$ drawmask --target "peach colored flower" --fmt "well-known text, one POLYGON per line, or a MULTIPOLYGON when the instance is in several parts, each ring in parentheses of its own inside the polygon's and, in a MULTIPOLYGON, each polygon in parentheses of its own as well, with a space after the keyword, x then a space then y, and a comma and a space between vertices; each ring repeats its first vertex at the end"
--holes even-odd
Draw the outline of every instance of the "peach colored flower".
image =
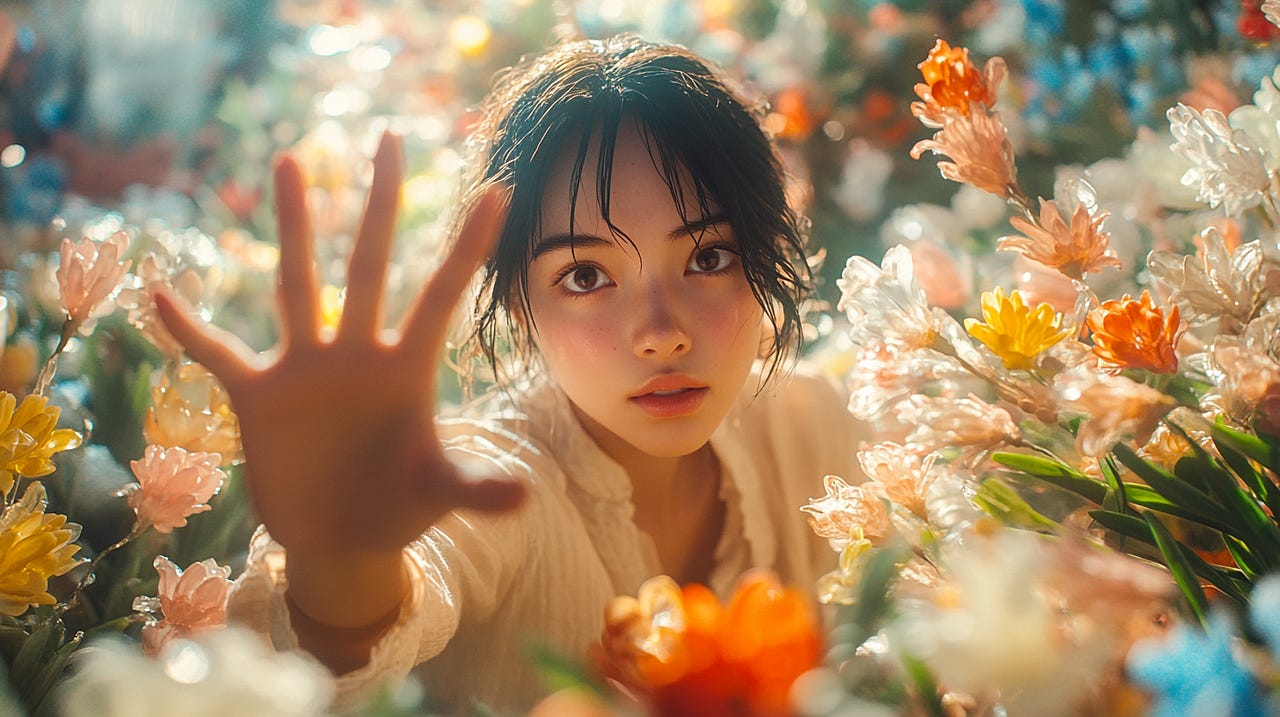
POLYGON ((212 319, 211 311, 203 305, 204 283, 197 273, 189 268, 178 270, 168 257, 158 254, 148 254, 140 263, 135 275, 131 276, 117 298, 117 304, 127 311, 127 321, 170 360, 179 361, 183 353, 183 348, 166 330, 160 320, 151 297, 154 292, 163 287, 169 287, 180 297, 196 308, 204 320, 212 319))
POLYGON ((218 565, 212 558, 191 564, 184 572, 166 557, 162 555, 156 557, 153 564, 159 575, 157 598, 140 598, 134 602, 134 609, 148 614, 149 618, 142 630, 142 645, 145 654, 156 655, 171 639, 191 637, 207 630, 225 628, 227 617, 227 600, 233 581, 229 579, 230 568, 218 565), (157 620, 154 615, 157 607, 163 616, 157 620))
POLYGON ((882 500, 873 492, 862 486, 851 486, 838 476, 826 475, 823 480, 826 494, 819 498, 811 499, 807 505, 800 507, 801 511, 809 514, 809 524, 817 535, 828 540, 833 550, 840 551, 851 541, 854 529, 860 529, 863 536, 874 542, 882 541, 889 536, 892 530, 887 509, 882 500))
POLYGON ((643 583, 636 598, 625 596, 613 599, 606 608, 604 633, 596 654, 604 672, 647 703, 649 714, 726 716, 733 715, 782 715, 791 713, 789 695, 794 680, 820 662, 823 643, 819 622, 806 593, 782 585, 774 573, 755 569, 741 576, 727 605, 722 605, 706 587, 694 583, 681 589, 670 577, 660 576, 643 583))
POLYGON ((912 103, 911 110, 927 127, 942 127, 944 110, 951 110, 966 116, 971 113, 971 104, 989 108, 996 104, 996 92, 1007 71, 1003 58, 996 57, 990 58, 981 73, 970 59, 968 49, 961 47, 952 48, 945 40, 938 39, 925 61, 918 65, 924 81, 915 85, 914 90, 923 102, 912 103))
POLYGON ((1018 252, 1031 259, 1058 270, 1067 277, 1080 281, 1086 273, 1097 272, 1109 266, 1121 267, 1122 263, 1110 247, 1110 234, 1101 227, 1108 214, 1105 210, 1092 215, 1084 203, 1077 204, 1069 225, 1064 221, 1056 202, 1041 198, 1038 222, 1029 221, 1021 217, 1012 217, 1009 222, 1026 236, 1011 235, 999 238, 998 249, 1018 252))
POLYGON ((899 444, 891 442, 882 442, 858 451, 857 459, 869 481, 863 487, 882 493, 884 497, 908 510, 922 519, 927 520, 925 496, 929 488, 935 481, 936 475, 932 474, 932 468, 938 456, 934 453, 922 455, 899 444))
POLYGON ((48 475, 56 469, 51 459, 54 453, 78 447, 81 443, 81 436, 73 430, 56 428, 61 408, 48 405, 48 399, 43 395, 29 394, 19 404, 12 394, 0 390, 0 493, 7 493, 12 487, 17 475, 32 478, 48 475))
POLYGON ((979 189, 1006 199, 1021 195, 1017 183, 1013 149, 1007 138, 1007 130, 998 113, 974 112, 967 115, 949 114, 940 130, 930 139, 920 141, 910 150, 911 157, 917 159, 927 150, 949 157, 951 161, 939 161, 938 168, 943 177, 958 182, 970 184, 979 189))
POLYGON ((1116 442, 1131 435, 1139 446, 1146 442, 1161 420, 1177 404, 1173 399, 1157 390, 1120 375, 1113 375, 1082 367, 1059 375, 1056 386, 1065 409, 1085 417, 1077 431, 1077 449, 1083 456, 1100 456, 1108 452, 1116 442))
POLYGON ((957 310, 963 308, 969 301, 971 294, 971 283, 968 276, 961 271, 959 263, 942 245, 930 239, 920 239, 906 244, 911 254, 916 277, 929 305, 949 310, 957 310))
POLYGON ((1094 352, 1104 367, 1116 369, 1144 369, 1159 373, 1177 372, 1178 362, 1175 350, 1178 339, 1184 328, 1181 324, 1177 305, 1172 306, 1167 316, 1154 302, 1148 291, 1144 290, 1140 298, 1135 300, 1126 294, 1119 300, 1108 300, 1088 314, 1085 321, 1092 334, 1094 352))
POLYGON ((91 320, 109 313, 112 307, 106 300, 117 287, 133 262, 119 259, 129 248, 129 236, 121 230, 100 243, 86 237, 75 243, 68 238, 63 238, 60 249, 60 264, 56 272, 60 293, 60 304, 66 315, 66 320, 84 332, 91 329, 91 320))
POLYGON ((1251 341, 1243 341, 1238 337, 1220 337, 1214 343, 1211 354, 1213 363, 1221 375, 1217 389, 1219 396, 1217 403, 1235 418, 1246 421, 1256 418, 1259 430, 1275 436, 1280 415, 1276 402, 1280 389, 1280 365, 1251 341))
POLYGON ((56 600, 48 593, 48 579, 67 573, 82 561, 72 557, 81 549, 75 543, 80 533, 80 525, 69 523, 64 515, 45 513, 46 495, 42 483, 31 483, 20 499, 6 507, 0 517, 0 614, 16 617, 23 614, 31 605, 54 605, 56 600))
POLYGON ((1017 442, 1021 436, 1019 429, 1006 409, 985 402, 972 395, 962 398, 931 397, 918 394, 899 404, 897 417, 902 423, 915 427, 907 439, 910 449, 923 453, 950 448, 970 449, 982 451, 1017 442))
POLYGON ((1014 258, 1013 271, 1016 281, 1016 288, 1023 296, 1027 302, 1032 304, 1047 303, 1060 313, 1071 316, 1075 311, 1081 294, 1076 282, 1056 270, 1020 254, 1014 258))
POLYGON ((143 431, 146 440, 150 443, 168 447, 180 447, 190 452, 216 453, 221 456, 221 464, 225 466, 235 462, 240 453, 238 419, 231 406, 229 397, 220 382, 201 365, 189 362, 180 364, 169 363, 154 375, 151 393, 152 404, 146 416, 143 431))
POLYGON ((166 448, 153 444, 145 449, 143 458, 130 463, 138 482, 127 485, 120 492, 135 511, 139 525, 144 528, 151 527, 160 533, 167 534, 174 528, 185 526, 189 516, 210 510, 208 502, 220 489, 225 476, 219 467, 220 455, 212 453, 190 452, 178 447, 166 448))

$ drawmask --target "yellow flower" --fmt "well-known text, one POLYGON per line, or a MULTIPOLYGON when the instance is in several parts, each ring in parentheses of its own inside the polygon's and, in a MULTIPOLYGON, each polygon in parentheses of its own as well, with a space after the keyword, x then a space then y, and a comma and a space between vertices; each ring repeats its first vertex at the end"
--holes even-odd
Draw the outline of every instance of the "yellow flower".
POLYGON ((64 515, 45 513, 45 492, 42 484, 34 483, 29 486, 21 499, 5 509, 0 518, 0 614, 16 617, 22 614, 32 605, 53 605, 56 601, 47 591, 49 578, 67 573, 81 562, 73 557, 81 548, 73 543, 80 535, 80 525, 68 523, 64 515))
POLYGON ((28 395, 19 405, 12 394, 0 390, 0 494, 12 489, 16 475, 33 478, 50 474, 56 469, 50 458, 55 453, 80 446, 81 436, 73 430, 55 428, 60 412, 57 406, 48 406, 46 397, 34 394, 28 395))
POLYGON ((992 292, 984 292, 981 299, 983 321, 971 318, 965 320, 965 329, 998 356, 1007 369, 1034 369, 1036 357, 1068 335, 1071 331, 1062 328, 1062 317, 1050 305, 1043 303, 1033 308, 1026 306, 1019 291, 1015 290, 1006 295, 1001 287, 996 287, 992 292))

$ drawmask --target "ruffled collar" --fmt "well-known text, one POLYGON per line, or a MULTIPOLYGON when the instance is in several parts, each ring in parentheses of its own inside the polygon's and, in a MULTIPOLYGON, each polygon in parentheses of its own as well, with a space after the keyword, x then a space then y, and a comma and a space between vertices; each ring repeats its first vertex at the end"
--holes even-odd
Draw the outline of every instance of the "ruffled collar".
MULTIPOLYGON (((633 595, 643 581, 662 571, 651 539, 633 523, 632 482, 626 472, 596 444, 579 422, 566 395, 557 387, 548 382, 522 395, 521 404, 531 439, 547 447, 563 470, 566 478, 565 493, 576 506, 617 591, 633 595)), ((709 582, 713 591, 725 597, 738 577, 746 568, 773 566, 777 552, 777 537, 769 520, 762 487, 761 462, 758 451, 740 429, 741 414, 752 409, 752 392, 745 392, 709 441, 723 471, 719 497, 726 503, 725 527, 716 549, 715 563, 709 582)))

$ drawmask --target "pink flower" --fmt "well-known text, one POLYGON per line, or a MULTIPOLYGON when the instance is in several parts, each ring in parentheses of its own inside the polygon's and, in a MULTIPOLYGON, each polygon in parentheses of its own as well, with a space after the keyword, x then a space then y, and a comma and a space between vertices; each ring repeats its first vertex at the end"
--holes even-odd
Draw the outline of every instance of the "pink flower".
POLYGON ((157 557, 153 564, 159 574, 158 598, 138 598, 133 609, 149 614, 150 618, 142 631, 143 652, 150 655, 157 654, 166 643, 175 638, 189 637, 201 632, 224 627, 227 619, 227 599, 232 582, 229 578, 230 568, 218 565, 212 558, 190 565, 184 572, 163 555, 157 557), (163 617, 157 621, 153 615, 158 607, 163 617))
POLYGON ((938 166, 943 177, 958 182, 970 184, 989 193, 1008 199, 1020 195, 1017 184, 1013 149, 1007 138, 1007 130, 998 113, 977 111, 964 115, 947 109, 945 125, 931 139, 919 141, 911 150, 910 155, 917 160, 926 149, 949 157, 951 161, 939 161, 938 166))
POLYGON ((189 452, 179 447, 166 448, 153 444, 147 447, 141 460, 132 461, 131 466, 139 482, 126 486, 121 492, 135 511, 139 527, 153 527, 159 533, 167 534, 174 528, 185 526, 189 516, 210 510, 207 503, 220 489, 225 476, 218 467, 221 457, 216 453, 189 452))
POLYGON ((809 524, 817 535, 828 540, 833 550, 840 551, 854 539, 853 532, 855 528, 861 529, 862 536, 874 543, 882 541, 890 534, 891 526, 887 510, 880 498, 871 491, 859 486, 851 486, 838 476, 828 475, 824 479, 826 494, 820 498, 810 500, 809 504, 801 507, 802 511, 810 514, 809 524))
POLYGON ((55 274, 59 284, 61 306, 66 313, 67 321, 84 328, 86 321, 107 314, 111 308, 106 301, 111 292, 115 290, 131 265, 131 261, 120 261, 120 257, 128 248, 129 238, 122 230, 100 243, 86 237, 75 244, 68 238, 62 239, 60 265, 55 274))

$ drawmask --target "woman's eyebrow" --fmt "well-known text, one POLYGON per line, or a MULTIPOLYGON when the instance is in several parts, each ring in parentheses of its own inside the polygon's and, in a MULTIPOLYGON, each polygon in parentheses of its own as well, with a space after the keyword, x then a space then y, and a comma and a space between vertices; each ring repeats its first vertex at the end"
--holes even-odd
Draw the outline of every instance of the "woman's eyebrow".
POLYGON ((723 213, 717 213, 695 220, 690 221, 675 229, 669 233, 667 238, 670 240, 676 240, 697 234, 711 227, 722 224, 728 224, 729 222, 727 215, 723 213))
POLYGON ((585 247, 607 247, 614 246, 615 242, 590 234, 581 234, 559 233, 540 239, 534 248, 531 260, 537 258, 546 253, 562 249, 571 249, 585 247))

